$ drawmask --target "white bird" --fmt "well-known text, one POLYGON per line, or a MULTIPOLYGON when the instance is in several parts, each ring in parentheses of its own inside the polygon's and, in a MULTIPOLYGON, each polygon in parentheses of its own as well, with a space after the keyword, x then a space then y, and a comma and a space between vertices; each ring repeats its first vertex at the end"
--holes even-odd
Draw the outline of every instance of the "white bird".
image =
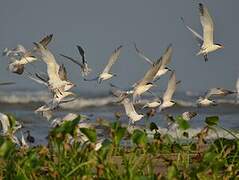
MULTIPOLYGON (((161 76, 168 72, 169 71, 170 71, 172 70, 165 66, 167 65, 171 62, 172 54, 172 44, 170 44, 165 51, 162 57, 162 58, 161 62, 160 67, 155 77, 154 76, 154 80, 156 80, 161 76)), ((135 46, 135 48, 138 55, 144 59, 149 63, 152 65, 153 63, 153 61, 146 57, 141 50, 140 50, 136 47, 136 43, 135 46)))
POLYGON ((132 90, 133 96, 133 102, 135 103, 137 99, 138 98, 144 93, 154 86, 153 81, 160 67, 162 57, 156 61, 150 68, 146 73, 142 79, 133 85, 133 92, 132 90))
POLYGON ((80 66, 81 68, 81 70, 82 76, 86 76, 93 70, 89 68, 88 65, 88 64, 85 57, 85 52, 83 48, 81 46, 77 45, 77 48, 81 56, 82 62, 83 63, 79 62, 71 57, 67 56, 63 54, 59 54, 63 57, 67 59, 80 66))
POLYGON ((67 80, 66 73, 64 66, 59 66, 59 65, 56 61, 54 56, 50 51, 40 44, 39 43, 35 43, 37 50, 36 50, 38 53, 40 57, 47 65, 47 72, 49 80, 48 79, 49 88, 54 92, 58 92, 56 91, 62 92, 67 91, 74 87, 75 85, 67 80))
POLYGON ((141 120, 144 116, 143 114, 139 114, 136 112, 132 102, 128 99, 130 98, 125 98, 122 102, 124 106, 126 114, 130 120, 129 124, 133 123, 131 124, 133 124, 137 121, 141 120))
POLYGON ((158 107, 162 104, 161 100, 157 99, 155 101, 149 102, 145 104, 142 108, 154 108, 158 107))
MULTIPOLYGON (((22 45, 18 45, 16 49, 12 50, 8 50, 11 51, 6 53, 6 55, 11 58, 10 59, 11 63, 9 64, 8 69, 11 71, 9 72, 15 73, 21 75, 24 71, 24 66, 29 63, 31 63, 37 60, 37 59, 33 54, 36 49, 34 47, 33 50, 26 50, 22 45), (18 58, 17 59, 16 56, 17 55, 18 58), (13 54, 15 55, 12 55, 13 54), (20 60, 19 58, 20 57, 20 60)), ((39 43, 40 44, 45 47, 51 42, 53 36, 52 34, 43 38, 39 43)))
POLYGON ((203 107, 212 106, 210 105, 215 106, 218 104, 213 100, 211 100, 205 97, 206 98, 200 97, 199 98, 197 101, 197 105, 200 107, 203 107))
POLYGON ((83 79, 86 81, 92 81, 97 80, 98 83, 100 83, 105 80, 107 80, 113 77, 114 76, 116 76, 116 74, 114 74, 110 73, 110 70, 112 66, 117 60, 119 57, 121 50, 123 46, 122 45, 117 48, 115 50, 110 57, 108 62, 106 66, 103 71, 99 74, 99 76, 93 79, 83 79))
POLYGON ((176 89, 177 82, 176 81, 176 76, 175 71, 173 71, 169 80, 167 88, 163 96, 163 102, 160 106, 160 108, 159 106, 160 111, 166 108, 168 108, 174 105, 175 103, 176 102, 172 101, 172 97, 176 89))
MULTIPOLYGON (((196 54, 198 55, 202 55, 204 56, 204 60, 207 61, 208 59, 207 55, 209 53, 217 50, 223 48, 223 45, 214 43, 214 35, 213 37, 214 30, 214 26, 213 21, 211 17, 207 8, 201 3, 199 3, 199 5, 200 19, 203 30, 203 37, 191 28, 189 26, 185 25, 193 34, 196 39, 197 40, 200 47, 200 51, 196 54)), ((183 23, 184 21, 182 17, 183 23)))
POLYGON ((222 88, 211 88, 213 89, 209 89, 207 92, 205 97, 208 98, 212 96, 225 96, 236 93, 236 92, 222 88))

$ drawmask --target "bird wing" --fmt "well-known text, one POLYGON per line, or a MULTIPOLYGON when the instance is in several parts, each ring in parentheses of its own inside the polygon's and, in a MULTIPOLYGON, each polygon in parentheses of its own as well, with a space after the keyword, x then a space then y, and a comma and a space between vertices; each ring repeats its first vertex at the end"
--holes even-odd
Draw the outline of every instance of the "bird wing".
POLYGON ((153 80, 157 73, 161 65, 162 61, 161 62, 162 58, 161 58, 157 60, 150 68, 146 73, 142 79, 137 83, 137 85, 141 85, 146 84, 150 82, 153 82, 153 80))
POLYGON ((67 72, 65 67, 64 64, 61 64, 61 65, 58 71, 59 76, 62 81, 67 81, 68 77, 67 79, 67 72))
POLYGON ((83 64, 87 63, 85 57, 85 52, 83 48, 81 46, 77 45, 77 48, 82 58, 82 64, 83 64))
POLYGON ((136 113, 137 114, 132 103, 133 102, 130 102, 129 98, 126 98, 122 101, 125 109, 126 115, 129 116, 133 114, 131 113, 136 113))
POLYGON ((173 95, 176 89, 176 77, 175 70, 174 73, 173 71, 169 80, 167 88, 163 96, 163 101, 166 102, 171 101, 173 95))
POLYGON ((200 18, 203 29, 203 35, 204 43, 207 45, 212 45, 213 43, 213 31, 214 27, 212 18, 211 17, 207 8, 201 3, 199 3, 199 6, 200 18))
POLYGON ((59 65, 56 61, 54 55, 47 49, 40 44, 38 43, 33 43, 36 45, 36 49, 39 54, 41 58, 47 65, 47 72, 49 79, 50 80, 54 81, 58 81, 61 80, 58 73, 59 71, 60 66, 59 65))
POLYGON ((103 71, 103 73, 108 73, 114 63, 115 63, 119 56, 122 48, 124 46, 120 45, 119 47, 115 49, 115 50, 110 57, 108 63, 103 71))
POLYGON ((39 42, 43 47, 47 47, 48 44, 52 41, 53 35, 54 34, 49 34, 51 35, 48 35, 39 41, 39 42))
POLYGON ((191 31, 191 32, 196 40, 197 40, 199 46, 201 47, 202 46, 204 41, 203 42, 203 37, 190 27, 187 25, 186 24, 182 16, 181 19, 185 27, 190 31, 191 31))
POLYGON ((172 56, 172 44, 169 44, 169 45, 165 51, 162 57, 162 62, 160 68, 160 69, 165 67, 165 65, 167 65, 171 62, 172 56))
POLYGON ((79 62, 71 57, 61 54, 59 55, 67 59, 68 60, 69 60, 74 63, 78 65, 82 68, 83 68, 83 64, 79 62))
POLYGON ((14 82, 0 82, 0 86, 3 85, 8 85, 17 84, 14 82))
POLYGON ((135 42, 134 45, 134 46, 138 55, 152 65, 153 64, 152 60, 151 60, 145 56, 143 52, 139 49, 137 47, 135 42))
POLYGON ((211 88, 213 89, 209 89, 206 93, 205 98, 207 99, 212 96, 215 95, 217 95, 219 93, 219 89, 215 88, 211 88))

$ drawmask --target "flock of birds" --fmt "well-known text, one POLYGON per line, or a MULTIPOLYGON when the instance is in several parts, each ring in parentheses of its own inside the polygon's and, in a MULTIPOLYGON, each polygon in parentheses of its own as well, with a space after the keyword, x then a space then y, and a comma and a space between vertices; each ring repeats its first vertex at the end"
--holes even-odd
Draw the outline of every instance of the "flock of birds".
MULTIPOLYGON (((58 63, 52 53, 47 47, 53 38, 52 34, 45 37, 40 41, 34 43, 34 47, 29 50, 20 45, 13 49, 4 48, 3 55, 9 58, 10 62, 8 68, 10 72, 19 74, 20 75, 24 73, 26 74, 28 78, 47 87, 52 97, 42 106, 35 111, 47 117, 51 117, 52 112, 61 104, 73 101, 79 97, 71 91, 76 85, 68 79, 66 68, 58 63), (47 73, 39 72, 30 73, 25 69, 25 65, 35 62, 40 59, 47 65, 47 73)), ((169 108, 177 103, 172 99, 177 86, 181 82, 176 80, 176 75, 175 71, 167 67, 171 61, 173 49, 172 43, 168 46, 162 56, 158 59, 154 61, 146 57, 142 51, 135 45, 135 49, 138 55, 147 62, 150 66, 148 70, 144 75, 143 78, 138 81, 128 90, 124 90, 115 85, 111 84, 111 93, 118 98, 118 102, 123 104, 125 109, 126 114, 130 120, 130 124, 140 120, 145 116, 145 115, 137 113, 133 105, 138 102, 142 94, 148 92, 156 97, 153 101, 146 103, 142 108, 150 108, 159 109, 159 111, 169 108), (172 74, 171 75, 168 82, 167 88, 162 98, 157 96, 153 93, 150 90, 162 76, 168 73, 172 74)), ((181 18, 184 25, 194 36, 200 48, 197 55, 202 55, 205 61, 208 61, 208 54, 224 47, 220 44, 214 44, 213 35, 214 28, 213 21, 206 6, 199 2, 199 9, 200 19, 203 31, 203 37, 186 24, 183 18, 181 18)), ((116 76, 111 70, 112 67, 119 58, 123 46, 120 46, 115 49, 110 57, 106 66, 95 78, 89 79, 85 78, 93 71, 89 66, 85 56, 85 51, 81 46, 77 46, 82 61, 63 54, 59 54, 65 59, 80 66, 81 73, 85 81, 97 81, 99 84, 116 76)), ((204 97, 200 97, 197 101, 198 106, 205 106, 216 105, 216 102, 210 98, 216 96, 225 96, 236 92, 221 88, 213 88, 208 90, 204 97)), ((190 119, 196 114, 191 112, 187 112, 183 114, 185 119, 190 119)), ((2 83, 1 85, 6 85, 10 83, 2 83)))

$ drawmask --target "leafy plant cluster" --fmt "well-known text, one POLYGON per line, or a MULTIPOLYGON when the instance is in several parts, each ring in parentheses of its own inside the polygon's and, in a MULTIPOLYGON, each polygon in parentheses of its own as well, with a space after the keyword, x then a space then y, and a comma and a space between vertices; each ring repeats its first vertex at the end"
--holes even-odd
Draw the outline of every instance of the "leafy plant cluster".
MULTIPOLYGON (((97 123, 104 131, 105 137, 99 137, 97 130, 93 128, 78 127, 82 117, 80 116, 72 121, 66 121, 60 125, 50 130, 48 137, 48 144, 31 147, 17 147, 8 136, 0 137, 0 179, 210 179, 235 179, 239 178, 239 141, 236 137, 232 139, 219 138, 209 141, 206 139, 210 130, 216 133, 218 128, 222 128, 218 124, 218 116, 207 117, 205 121, 205 127, 193 138, 188 141, 183 143, 179 140, 174 138, 168 134, 161 134, 156 124, 150 123, 149 128, 154 137, 150 139, 145 129, 138 129, 130 130, 118 121, 111 123, 103 120, 97 123)), ((188 137, 187 131, 190 126, 180 115, 174 119, 182 133, 184 137, 188 137)), ((234 134, 225 129, 229 133, 234 134)))

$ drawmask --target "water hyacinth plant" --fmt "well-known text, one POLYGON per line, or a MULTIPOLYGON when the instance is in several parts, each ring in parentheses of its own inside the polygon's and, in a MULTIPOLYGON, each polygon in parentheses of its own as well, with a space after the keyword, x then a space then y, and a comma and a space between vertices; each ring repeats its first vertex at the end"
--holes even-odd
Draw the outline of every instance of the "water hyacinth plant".
POLYGON ((97 122, 97 128, 91 127, 81 127, 82 116, 80 116, 70 121, 65 121, 50 130, 48 137, 48 144, 28 147, 16 145, 11 139, 9 134, 0 136, 0 175, 1 179, 206 179, 210 178, 217 179, 222 179, 239 178, 239 142, 236 136, 230 131, 223 128, 227 133, 233 134, 235 138, 231 139, 222 138, 208 139, 208 134, 211 132, 217 134, 217 130, 222 128, 218 125, 219 119, 217 116, 207 117, 205 121, 205 126, 195 137, 189 137, 189 132, 190 124, 180 116, 171 119, 178 125, 179 136, 188 140, 183 142, 180 138, 174 138, 170 134, 161 132, 159 127, 155 123, 151 122, 149 126, 149 130, 140 128, 129 129, 128 127, 121 124, 118 120, 112 123, 104 120, 97 122), (98 133, 98 128, 103 129, 103 134, 98 133))

